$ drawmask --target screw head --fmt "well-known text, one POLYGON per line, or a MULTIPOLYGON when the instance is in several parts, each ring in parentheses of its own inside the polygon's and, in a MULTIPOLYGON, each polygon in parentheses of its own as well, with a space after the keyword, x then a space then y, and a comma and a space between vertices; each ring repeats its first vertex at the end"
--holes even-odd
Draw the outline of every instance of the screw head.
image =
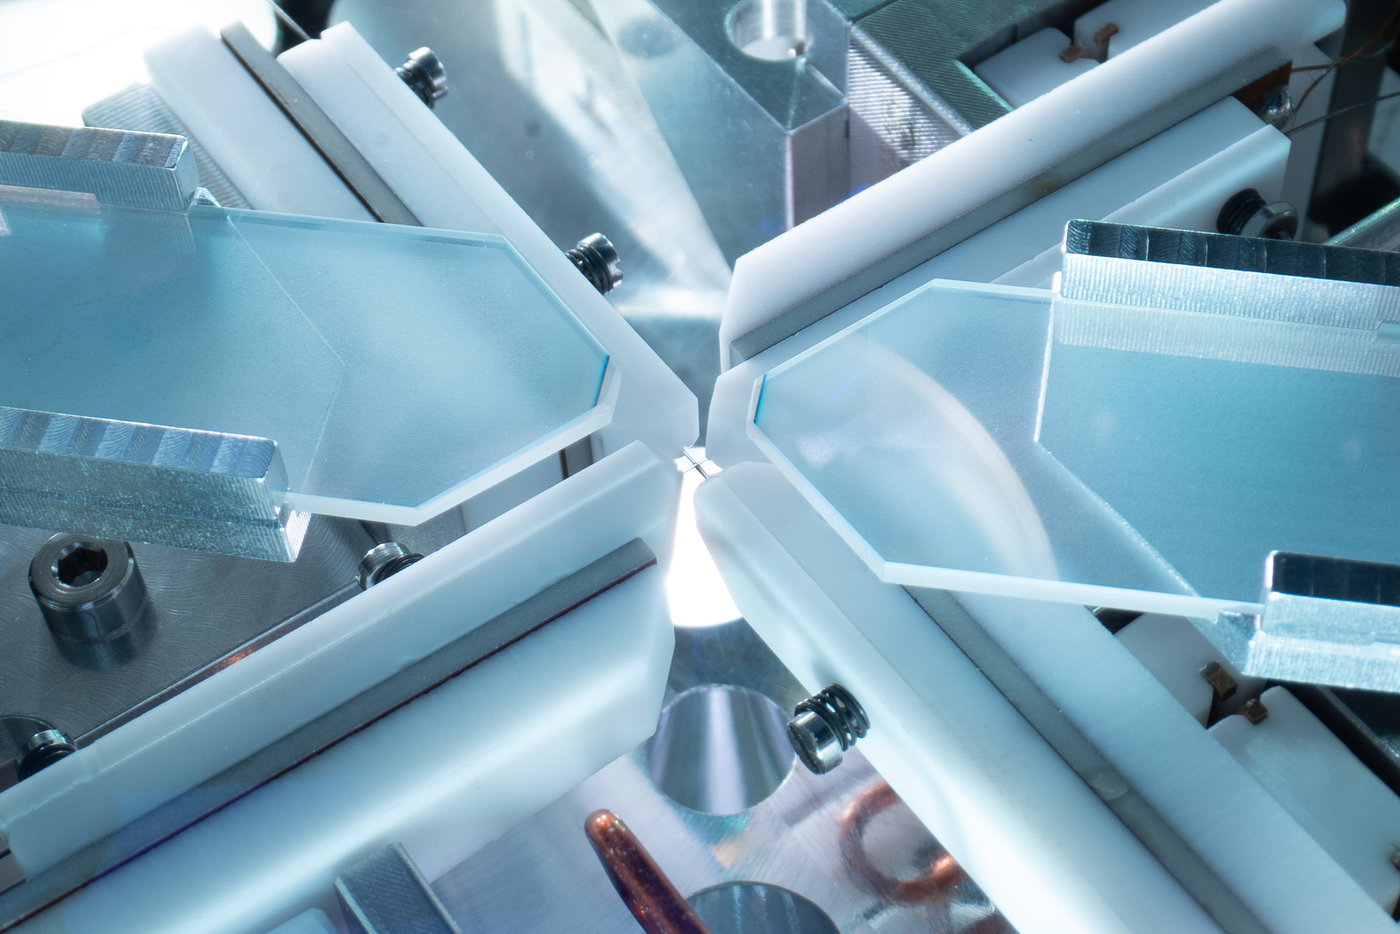
POLYGON ((844 748, 841 739, 826 720, 812 711, 801 710, 787 723, 788 735, 795 752, 806 767, 815 774, 824 774, 836 768, 843 761, 844 748))
POLYGON ((437 100, 446 95, 448 91, 445 67, 439 56, 430 47, 422 47, 410 53, 403 64, 395 68, 395 72, 431 110, 437 100))
POLYGON ((618 251, 612 242, 601 233, 593 233, 579 241, 574 248, 566 251, 566 255, 580 271, 601 294, 607 294, 620 284, 623 278, 618 251))
POLYGON ((1266 202, 1256 189, 1244 189, 1231 197, 1222 208, 1217 220, 1217 230, 1222 233, 1258 238, 1279 239, 1292 239, 1297 233, 1299 220, 1296 209, 1286 201, 1266 202))
POLYGON ((130 546, 123 542, 62 534, 52 537, 36 553, 29 568, 29 584, 51 633, 60 641, 91 644, 107 642, 127 631, 145 605, 148 592, 130 546))
POLYGON ((366 590, 422 559, 422 555, 410 552, 408 548, 396 542, 391 541, 376 545, 363 556, 360 563, 358 582, 362 590, 366 590))
POLYGON ((76 746, 60 731, 53 728, 36 733, 27 740, 24 746, 25 750, 18 763, 17 770, 19 779, 24 780, 76 751, 76 746))
POLYGON ((1279 129, 1284 127, 1292 120, 1294 109, 1293 99, 1286 84, 1280 84, 1264 92, 1254 109, 1254 113, 1263 121, 1279 129))

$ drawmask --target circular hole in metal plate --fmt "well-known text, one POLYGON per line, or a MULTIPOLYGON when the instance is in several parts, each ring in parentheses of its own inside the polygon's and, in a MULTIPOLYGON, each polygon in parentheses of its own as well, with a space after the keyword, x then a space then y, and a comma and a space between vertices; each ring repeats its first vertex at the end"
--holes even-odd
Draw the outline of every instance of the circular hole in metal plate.
POLYGON ((764 694, 742 688, 712 685, 685 691, 663 709, 655 735, 647 744, 647 766, 652 779, 658 789, 680 805, 705 814, 732 814, 747 810, 774 793, 797 762, 786 732, 787 714, 764 694))
POLYGON ((727 27, 730 41, 747 56, 767 61, 785 61, 797 58, 805 54, 810 41, 807 27, 806 0, 746 0, 733 8, 728 16, 727 27))
POLYGON ((703 890, 687 900, 705 923, 711 934, 838 934, 838 928, 824 911, 808 899, 782 887, 752 882, 737 882, 724 884, 703 890))

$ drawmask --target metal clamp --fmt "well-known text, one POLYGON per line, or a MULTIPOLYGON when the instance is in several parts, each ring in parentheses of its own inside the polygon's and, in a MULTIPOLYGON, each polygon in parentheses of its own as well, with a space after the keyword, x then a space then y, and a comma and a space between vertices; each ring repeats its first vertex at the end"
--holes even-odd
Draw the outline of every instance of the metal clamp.
POLYGON ((1244 674, 1284 680, 1400 693, 1400 565, 1274 551, 1266 561, 1262 611, 1258 616, 1224 612, 1206 632, 1244 674))

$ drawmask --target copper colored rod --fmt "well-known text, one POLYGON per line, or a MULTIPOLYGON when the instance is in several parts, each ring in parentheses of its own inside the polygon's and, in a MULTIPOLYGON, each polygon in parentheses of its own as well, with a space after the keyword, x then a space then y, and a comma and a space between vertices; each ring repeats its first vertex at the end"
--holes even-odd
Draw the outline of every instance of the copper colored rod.
POLYGON ((585 822, 586 834, 619 896, 647 934, 709 934, 708 929, 624 822, 609 810, 599 810, 590 815, 585 822))

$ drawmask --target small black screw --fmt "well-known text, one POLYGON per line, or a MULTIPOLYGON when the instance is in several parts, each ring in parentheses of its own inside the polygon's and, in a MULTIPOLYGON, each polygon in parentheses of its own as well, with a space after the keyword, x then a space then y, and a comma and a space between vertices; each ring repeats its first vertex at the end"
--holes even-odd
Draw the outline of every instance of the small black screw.
POLYGON ((19 760, 17 767, 18 776, 20 780, 26 779, 76 751, 75 745, 59 730, 49 729, 34 734, 25 744, 25 751, 19 760))
POLYGON ((395 72, 424 103, 430 109, 434 107, 436 101, 448 92, 445 68, 440 58, 431 48, 423 47, 410 53, 404 64, 396 67, 395 72))
POLYGON ((618 252, 609 239, 600 233, 593 233, 578 242, 576 246, 564 253, 575 266, 601 294, 607 295, 622 281, 623 275, 620 269, 618 252))

